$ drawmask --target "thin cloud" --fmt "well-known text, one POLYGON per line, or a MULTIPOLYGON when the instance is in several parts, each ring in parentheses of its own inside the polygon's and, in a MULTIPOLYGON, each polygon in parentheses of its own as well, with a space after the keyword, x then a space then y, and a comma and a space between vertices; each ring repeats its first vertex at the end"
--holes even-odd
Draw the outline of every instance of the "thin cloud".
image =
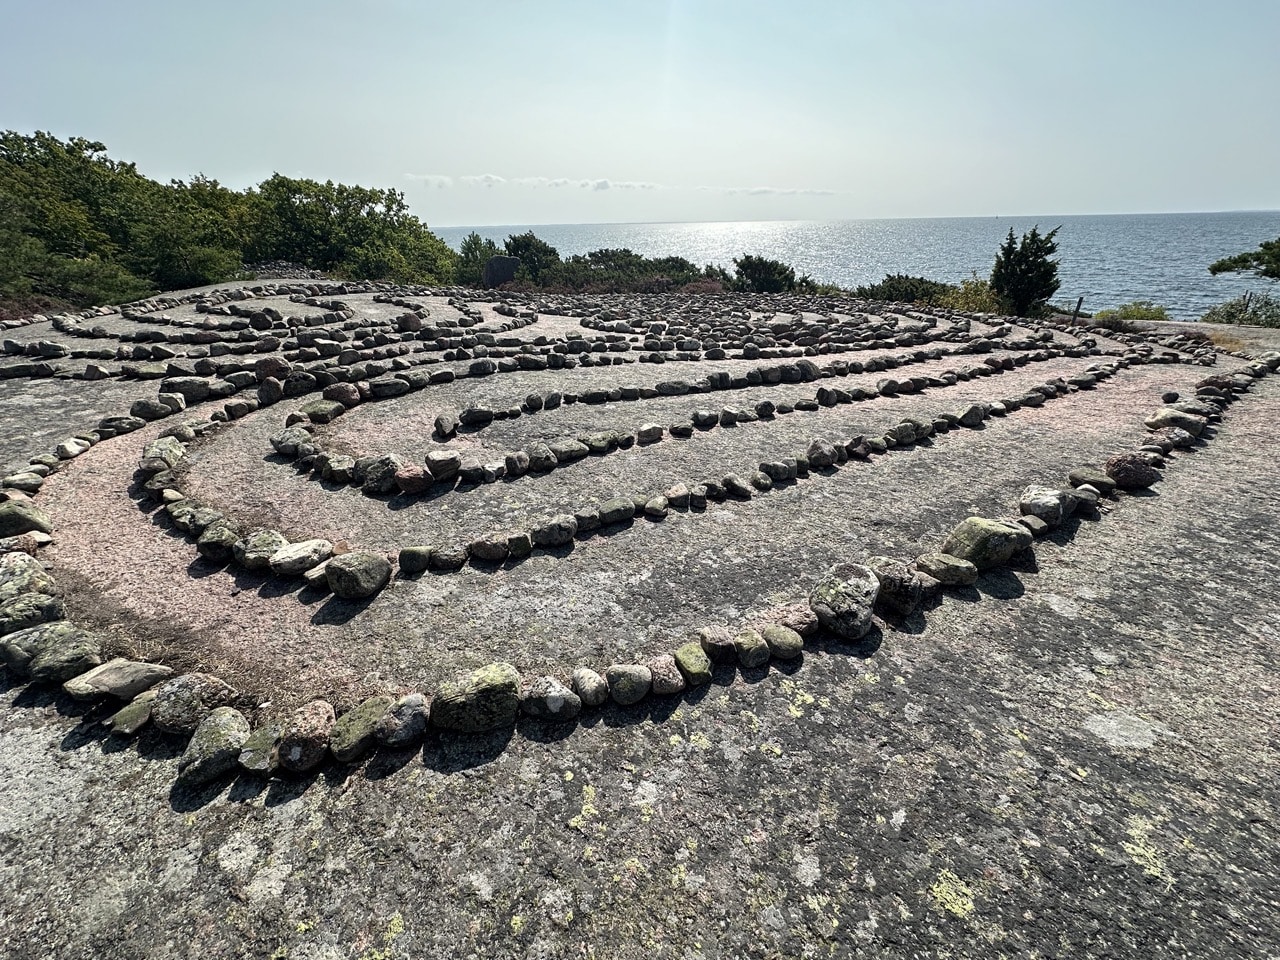
POLYGON ((436 174, 410 174, 406 177, 440 189, 452 188, 456 186, 492 188, 496 186, 514 186, 538 189, 543 188, 561 189, 574 188, 599 192, 614 190, 660 191, 683 190, 745 196, 835 196, 839 191, 817 188, 762 186, 745 187, 701 185, 687 187, 666 185, 645 181, 619 181, 606 178, 550 178, 541 176, 508 178, 493 174, 452 176, 436 174))

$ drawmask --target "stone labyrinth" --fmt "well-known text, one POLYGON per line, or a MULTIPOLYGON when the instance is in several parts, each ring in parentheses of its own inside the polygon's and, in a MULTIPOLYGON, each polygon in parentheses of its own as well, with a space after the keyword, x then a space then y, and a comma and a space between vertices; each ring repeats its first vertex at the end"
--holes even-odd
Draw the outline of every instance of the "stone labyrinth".
POLYGON ((1125 334, 824 296, 550 296, 275 280, 6 325, 0 367, 4 501, 0 507, 0 658, 19 682, 63 687, 107 737, 133 737, 146 725, 188 739, 179 779, 196 784, 238 771, 291 773, 417 747, 424 738, 535 726, 566 736, 597 713, 624 723, 695 693, 725 671, 751 678, 819 653, 872 655, 884 621, 909 625, 951 595, 984 603, 979 574, 1030 558, 1035 539, 1118 510, 1147 510, 1142 493, 1212 440, 1222 417, 1247 415, 1250 384, 1280 367, 1280 356, 1226 355, 1187 335, 1125 334))

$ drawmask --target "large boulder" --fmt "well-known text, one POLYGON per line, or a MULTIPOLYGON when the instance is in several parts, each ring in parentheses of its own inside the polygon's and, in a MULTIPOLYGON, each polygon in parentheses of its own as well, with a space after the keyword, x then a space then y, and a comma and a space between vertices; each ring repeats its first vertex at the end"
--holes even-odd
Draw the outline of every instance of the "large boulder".
POLYGON ((1105 471, 1119 489, 1128 490, 1145 490, 1160 480, 1160 474, 1141 453, 1125 453, 1109 459, 1104 466, 1105 471))
POLYGON ((42 564, 31 555, 18 552, 0 556, 0 603, 11 601, 23 595, 33 593, 52 595, 57 591, 54 579, 44 569, 42 564))
POLYGON ((99 666, 102 662, 102 641, 95 633, 73 628, 69 630, 54 632, 38 651, 28 664, 28 672, 33 680, 61 683, 99 666))
POLYGON ((347 763, 357 760, 375 745, 378 722, 392 704, 392 698, 384 695, 377 695, 367 699, 361 704, 337 719, 330 732, 329 749, 337 760, 347 763))
POLYGON ((329 560, 325 568, 327 582, 334 595, 342 599, 363 599, 371 597, 383 589, 389 581, 392 573, 391 565, 386 557, 374 553, 358 551, 337 556, 329 560))
POLYGON ((315 700, 304 705, 294 712, 284 726, 274 748, 274 754, 277 767, 288 772, 301 773, 313 769, 323 761, 329 749, 331 731, 335 724, 335 713, 331 704, 322 700, 315 700))
POLYGON ((155 689, 155 697, 151 705, 151 718, 156 727, 166 732, 190 735, 213 709, 231 704, 238 696, 238 692, 219 678, 205 673, 190 673, 168 680, 155 689))
POLYGON ((1171 407, 1162 407, 1145 420, 1145 424, 1149 429, 1156 430, 1167 427, 1180 428, 1195 437, 1199 437, 1207 424, 1206 417, 1171 407))
POLYGON ((1022 493, 1019 500, 1019 511, 1024 516, 1033 516, 1038 518, 1051 528, 1059 526, 1075 512, 1079 502, 1077 496, 1071 491, 1030 484, 1022 493))
POLYGON ((0 504, 0 538, 14 537, 31 532, 52 533, 53 527, 50 518, 32 502, 24 500, 11 500, 0 504))
POLYGON ((442 729, 461 732, 482 732, 514 725, 520 702, 520 676, 515 667, 508 663, 493 663, 442 685, 433 699, 431 710, 431 723, 442 729))
POLYGON ((115 658, 65 682, 62 687, 73 698, 79 700, 93 700, 108 696, 130 700, 172 676, 173 670, 166 666, 119 658, 115 658))
POLYGON ((1030 546, 1033 540, 1031 533, 1020 524, 971 516, 960 523, 951 533, 941 546, 941 552, 971 562, 979 571, 1006 563, 1013 555, 1030 546))
POLYGON ((251 732, 250 724, 242 714, 233 708, 224 706, 213 709, 199 724, 178 763, 178 782, 185 786, 195 786, 214 780, 236 768, 240 753, 251 732))
POLYGON ((809 602, 822 627, 845 639, 858 641, 871 630, 874 609, 880 587, 878 578, 870 568, 860 564, 847 563, 836 565, 827 571, 810 591, 809 602))

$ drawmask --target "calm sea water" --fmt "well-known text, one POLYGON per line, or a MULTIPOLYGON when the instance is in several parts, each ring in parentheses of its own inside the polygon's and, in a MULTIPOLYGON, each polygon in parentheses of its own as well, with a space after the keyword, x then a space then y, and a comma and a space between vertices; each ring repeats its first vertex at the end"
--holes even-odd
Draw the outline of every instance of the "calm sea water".
POLYGON ((887 273, 903 273, 954 282, 976 273, 987 276, 999 245, 1011 226, 1020 235, 1037 223, 1043 231, 1061 225, 1058 235, 1061 287, 1054 301, 1071 304, 1083 295, 1086 309, 1093 311, 1142 298, 1164 305, 1179 319, 1196 319, 1212 305, 1251 290, 1274 290, 1276 286, 1258 278, 1208 275, 1207 264, 1225 255, 1254 248, 1262 241, 1280 236, 1280 211, 1183 214, 745 222, 522 225, 441 228, 435 231, 455 249, 471 230, 500 243, 510 234, 531 230, 566 256, 603 248, 627 248, 647 256, 679 255, 699 264, 714 263, 732 269, 732 260, 747 252, 782 260, 821 281, 847 286, 876 282, 887 273))

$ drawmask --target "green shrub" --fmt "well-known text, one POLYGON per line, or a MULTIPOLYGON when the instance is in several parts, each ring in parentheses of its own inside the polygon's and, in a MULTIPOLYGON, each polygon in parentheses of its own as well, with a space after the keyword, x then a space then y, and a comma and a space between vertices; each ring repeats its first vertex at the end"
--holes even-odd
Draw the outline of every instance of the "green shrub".
POLYGON ((1095 321, 1128 321, 1138 323, 1169 321, 1170 318, 1165 307, 1148 300, 1138 300, 1100 311, 1094 317, 1096 326, 1100 324, 1095 321))
POLYGON ((950 288, 940 299, 936 305, 944 308, 971 313, 985 313, 1000 314, 1004 312, 1002 303, 991 288, 989 281, 977 276, 976 272, 968 279, 961 280, 959 284, 950 288))
POLYGON ((952 286, 943 282, 929 279, 921 276, 910 276, 903 274, 886 274, 883 280, 871 285, 859 286, 853 291, 855 296, 871 300, 936 305, 953 290, 952 286))
POLYGON ((1280 301, 1268 294, 1248 293, 1213 307, 1202 316, 1201 321, 1206 323, 1251 325, 1272 328, 1280 328, 1280 301))
POLYGON ((783 262, 759 256, 744 254, 743 257, 733 260, 736 274, 734 283, 735 289, 747 292, 762 293, 772 293, 789 292, 796 288, 796 279, 794 269, 783 262))

